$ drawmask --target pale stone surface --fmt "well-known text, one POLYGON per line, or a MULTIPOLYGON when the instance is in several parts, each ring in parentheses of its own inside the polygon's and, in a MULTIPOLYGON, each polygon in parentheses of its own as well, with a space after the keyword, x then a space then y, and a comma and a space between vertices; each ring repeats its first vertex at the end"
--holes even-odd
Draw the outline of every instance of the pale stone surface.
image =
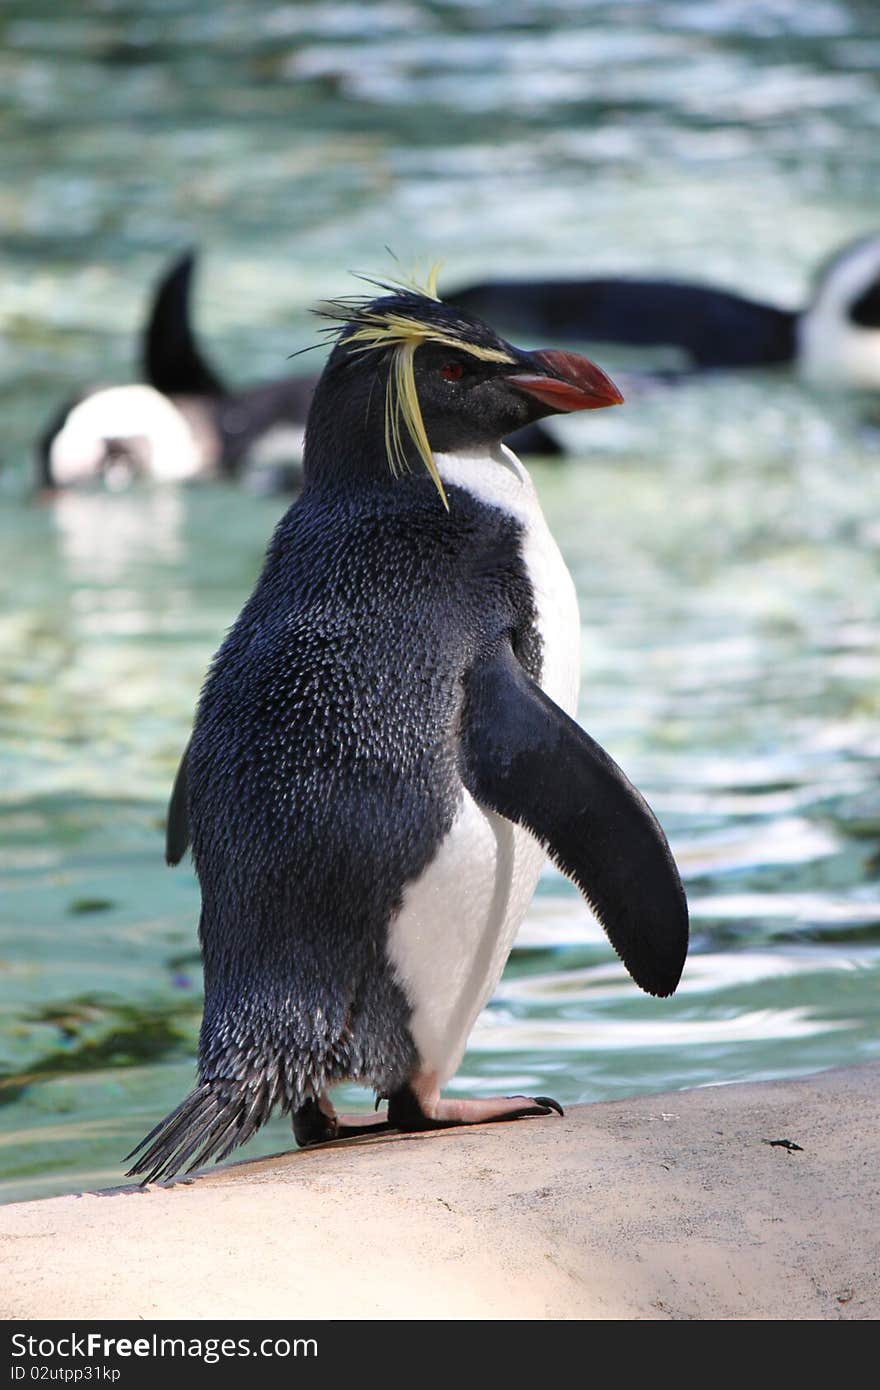
POLYGON ((50 1199, 0 1208, 0 1317, 9 1318, 420 1318, 732 1319, 877 1318, 880 1314, 880 1063, 791 1081, 717 1087, 574 1108, 567 1116, 406 1137, 388 1137, 236 1164, 172 1186, 50 1199), (776 1138, 794 1141, 802 1152, 769 1145, 776 1138))

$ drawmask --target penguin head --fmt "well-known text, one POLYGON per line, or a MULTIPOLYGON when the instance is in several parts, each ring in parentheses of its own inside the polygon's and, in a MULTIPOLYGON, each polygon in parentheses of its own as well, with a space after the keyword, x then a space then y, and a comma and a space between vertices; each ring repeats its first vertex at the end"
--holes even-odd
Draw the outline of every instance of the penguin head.
POLYGON ((529 352, 511 345, 480 319, 437 300, 432 282, 427 290, 399 289, 375 299, 334 301, 317 312, 342 324, 332 329, 337 342, 316 389, 306 431, 305 466, 308 479, 326 462, 332 434, 335 455, 342 447, 349 469, 399 476, 423 465, 429 472, 445 504, 446 498, 433 455, 497 445, 504 437, 548 415, 599 408, 623 402, 619 390, 598 366, 577 354, 551 350, 529 352))
POLYGON ((798 329, 798 356, 801 369, 808 378, 826 383, 837 383, 868 389, 880 389, 880 233, 849 243, 832 256, 818 271, 810 304, 801 316, 798 329))
POLYGON ((59 488, 103 481, 113 489, 123 488, 139 476, 172 481, 192 477, 204 467, 199 448, 185 416, 166 396, 146 385, 102 389, 68 403, 55 415, 37 444, 36 465, 38 487, 59 488))

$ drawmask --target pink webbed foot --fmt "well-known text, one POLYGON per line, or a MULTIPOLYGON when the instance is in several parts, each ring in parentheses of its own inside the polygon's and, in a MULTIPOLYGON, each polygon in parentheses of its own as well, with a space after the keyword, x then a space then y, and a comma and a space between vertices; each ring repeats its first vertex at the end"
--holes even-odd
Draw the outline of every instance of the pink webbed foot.
POLYGON ((395 1131, 412 1133, 470 1125, 564 1114, 562 1107, 553 1098, 517 1096, 476 1099, 441 1098, 434 1078, 417 1077, 412 1082, 396 1091, 389 1097, 387 1113, 374 1118, 366 1115, 339 1116, 326 1096, 308 1101, 293 1113, 293 1134, 302 1148, 346 1138, 368 1136, 395 1131))
POLYGON ((558 1102, 551 1098, 542 1096, 533 1097, 519 1096, 472 1099, 441 1098, 435 1081, 416 1078, 412 1083, 391 1095, 388 1107, 388 1118, 391 1128, 411 1132, 545 1116, 555 1113, 561 1116, 565 1113, 558 1102))

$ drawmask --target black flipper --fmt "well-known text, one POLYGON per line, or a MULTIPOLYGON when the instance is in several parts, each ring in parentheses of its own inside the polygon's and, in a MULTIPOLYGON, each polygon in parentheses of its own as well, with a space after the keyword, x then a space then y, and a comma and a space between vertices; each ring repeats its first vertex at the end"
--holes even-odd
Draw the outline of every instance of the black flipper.
POLYGON ((706 369, 773 365, 792 362, 796 354, 797 313, 710 286, 674 281, 630 279, 533 281, 486 281, 447 295, 447 302, 473 312, 507 332, 558 341, 595 342, 619 342, 638 347, 666 346, 682 348, 695 368, 706 369))
POLYGON ((190 840, 188 813, 188 765, 189 743, 188 743, 181 760, 174 782, 168 808, 166 827, 166 846, 165 853, 166 861, 169 866, 175 866, 180 863, 189 846, 190 840))
POLYGON ((610 757, 527 676, 508 645, 494 658, 476 667, 469 678, 462 734, 464 783, 477 801, 528 829, 543 842, 554 863, 580 888, 635 982, 650 995, 667 996, 676 989, 688 951, 688 912, 683 886, 663 831, 644 799, 610 757))
POLYGON ((205 360, 196 342, 190 320, 190 294, 197 253, 189 249, 172 265, 158 285, 143 341, 143 368, 146 382, 163 394, 217 397, 227 395, 227 387, 205 360))

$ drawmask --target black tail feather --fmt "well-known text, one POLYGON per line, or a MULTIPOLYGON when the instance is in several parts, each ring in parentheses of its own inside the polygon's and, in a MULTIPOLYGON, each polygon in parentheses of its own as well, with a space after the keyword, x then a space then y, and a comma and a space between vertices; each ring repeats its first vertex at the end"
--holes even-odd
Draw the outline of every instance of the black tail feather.
POLYGON ((126 1176, 144 1175, 144 1181, 153 1181, 160 1177, 170 1177, 181 1168, 181 1154, 185 1152, 188 1140, 194 1127, 200 1134, 211 1124, 216 1114, 216 1099, 207 1086, 199 1086, 164 1120, 159 1123, 126 1158, 126 1162, 144 1149, 137 1163, 127 1172, 126 1176))
POLYGON ((201 1087, 188 1096, 178 1107, 155 1126, 135 1147, 130 1153, 125 1156, 125 1161, 133 1157, 161 1134, 166 1145, 180 1127, 192 1119, 194 1111, 194 1102, 203 1095, 201 1087))
POLYGON ((193 1140, 179 1160, 181 1167, 188 1162, 186 1172, 191 1172, 202 1166, 212 1154, 217 1162, 224 1152, 230 1151, 229 1135, 232 1130, 231 1148, 236 1147, 239 1142, 237 1131, 241 1129, 242 1115, 246 1101, 242 1098, 227 1108, 222 1108, 207 1133, 202 1130, 193 1140), (193 1161, 188 1161, 194 1153, 193 1161))
POLYGON ((248 1109, 243 1116, 239 1130, 218 1156, 216 1161, 221 1161, 236 1147, 245 1143, 260 1127, 271 1110, 272 1104, 269 1098, 269 1086, 263 1081, 255 1091, 248 1109))
POLYGON ((168 1179, 184 1169, 191 1172, 213 1158, 219 1161, 248 1139, 269 1117, 276 1102, 280 1099, 279 1088, 263 1080, 259 1082, 222 1078, 202 1082, 126 1156, 126 1160, 141 1155, 125 1176, 140 1176, 143 1183, 168 1179))

